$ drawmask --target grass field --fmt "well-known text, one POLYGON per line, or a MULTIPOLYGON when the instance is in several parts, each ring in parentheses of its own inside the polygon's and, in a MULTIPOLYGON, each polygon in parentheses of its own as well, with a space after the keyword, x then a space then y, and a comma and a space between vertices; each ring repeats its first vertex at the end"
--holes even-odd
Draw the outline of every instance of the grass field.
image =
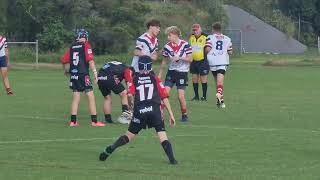
MULTIPOLYGON (((175 128, 166 127, 173 146, 179 165, 175 166, 168 165, 166 157, 153 130, 144 131, 130 144, 120 148, 105 162, 98 162, 98 156, 105 146, 113 142, 118 136, 126 131, 127 125, 115 124, 100 128, 89 127, 89 117, 85 97, 82 98, 79 115, 80 127, 74 128, 67 127, 71 97, 71 93, 67 86, 68 82, 61 72, 56 70, 41 70, 37 71, 17 70, 11 71, 11 81, 16 95, 8 98, 2 91, 0 98, 0 180, 79 180, 124 179, 138 180, 179 179, 187 180, 194 179, 236 180, 240 179, 249 180, 300 180, 304 179, 313 180, 320 179, 320 122, 319 99, 320 95, 319 72, 319 67, 314 66, 266 67, 258 63, 234 63, 227 74, 225 94, 227 109, 217 109, 215 105, 213 81, 210 77, 208 102, 194 102, 188 101, 190 122, 183 124, 179 122, 175 128)), ((176 118, 180 118, 178 102, 174 91, 170 98, 173 105, 176 118)), ((96 87, 97 104, 99 111, 98 117, 102 120, 102 98, 96 87)), ((114 107, 113 116, 114 120, 119 114, 120 110, 118 97, 114 96, 114 107)), ((187 98, 190 99, 193 94, 191 85, 187 90, 187 98)))

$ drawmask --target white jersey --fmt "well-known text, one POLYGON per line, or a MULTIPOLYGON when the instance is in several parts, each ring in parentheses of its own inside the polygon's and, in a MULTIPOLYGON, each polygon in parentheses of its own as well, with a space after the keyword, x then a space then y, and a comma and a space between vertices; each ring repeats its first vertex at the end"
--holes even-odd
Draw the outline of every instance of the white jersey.
MULTIPOLYGON (((139 37, 136 41, 136 47, 134 48, 141 50, 142 54, 148 56, 152 56, 150 55, 158 50, 158 40, 156 37, 152 37, 147 33, 145 33, 139 37)), ((135 69, 135 72, 139 72, 138 66, 138 62, 139 58, 138 56, 134 56, 132 62, 131 66, 135 69)))
POLYGON ((2 57, 6 55, 5 52, 6 47, 7 49, 7 42, 6 38, 0 35, 0 57, 2 57))
POLYGON ((169 42, 164 46, 163 55, 164 57, 169 58, 169 70, 174 70, 180 72, 187 72, 189 71, 190 63, 185 61, 180 60, 178 61, 174 61, 173 62, 172 57, 176 56, 185 57, 189 54, 192 54, 192 49, 188 42, 187 42, 183 40, 179 40, 181 41, 177 44, 179 45, 169 42))
POLYGON ((215 34, 207 36, 206 43, 206 47, 211 47, 211 49, 209 53, 208 52, 207 57, 210 67, 216 66, 220 66, 229 65, 229 56, 228 51, 232 50, 232 43, 230 38, 229 37, 222 34, 215 34))

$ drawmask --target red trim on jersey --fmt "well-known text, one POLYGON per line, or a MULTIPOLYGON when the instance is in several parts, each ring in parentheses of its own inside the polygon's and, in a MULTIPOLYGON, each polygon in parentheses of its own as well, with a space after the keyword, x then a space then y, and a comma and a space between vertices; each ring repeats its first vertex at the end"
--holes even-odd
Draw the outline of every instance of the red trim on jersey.
POLYGON ((124 74, 124 78, 126 82, 131 82, 132 84, 133 80, 133 73, 134 73, 132 69, 128 67, 128 68, 125 69, 124 74))
POLYGON ((152 36, 150 37, 146 32, 145 37, 147 37, 149 39, 152 45, 155 45, 156 41, 156 37, 152 36))
POLYGON ((162 99, 168 98, 169 96, 167 92, 165 87, 163 85, 159 77, 155 77, 157 85, 157 89, 160 97, 162 99))
POLYGON ((129 80, 128 85, 128 94, 132 94, 130 95, 135 96, 136 92, 136 89, 133 83, 134 82, 130 82, 129 80))
POLYGON ((172 49, 174 52, 178 52, 181 48, 184 43, 183 39, 182 41, 181 39, 180 42, 178 45, 172 42, 171 42, 168 44, 172 49))
POLYGON ((91 46, 89 42, 85 42, 85 54, 86 62, 89 62, 94 60, 94 58, 91 46))
POLYGON ((65 53, 61 58, 61 62, 62 64, 66 64, 69 63, 70 59, 70 48, 68 48, 65 53))

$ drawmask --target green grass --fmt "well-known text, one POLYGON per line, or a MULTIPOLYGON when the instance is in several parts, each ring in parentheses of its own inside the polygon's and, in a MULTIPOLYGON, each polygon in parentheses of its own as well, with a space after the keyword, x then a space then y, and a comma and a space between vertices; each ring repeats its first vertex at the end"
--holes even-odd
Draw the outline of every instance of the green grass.
MULTIPOLYGON (((31 180, 59 180, 144 179, 148 180, 167 179, 198 179, 236 180, 240 179, 259 180, 269 179, 282 180, 320 179, 320 163, 319 156, 320 152, 319 91, 319 69, 315 67, 267 67, 254 63, 249 64, 237 63, 241 59, 235 59, 235 63, 230 68, 226 77, 225 93, 227 109, 217 109, 215 105, 213 80, 210 76, 208 102, 202 103, 188 101, 190 122, 186 124, 178 122, 175 128, 167 127, 168 134, 180 164, 176 166, 170 166, 153 130, 144 131, 130 144, 120 148, 105 162, 98 162, 98 155, 105 145, 112 143, 117 137, 126 131, 127 126, 118 124, 110 125, 100 128, 89 127, 89 117, 85 97, 82 97, 79 113, 80 127, 74 128, 67 127, 71 97, 71 93, 67 86, 68 82, 60 71, 52 70, 41 70, 37 71, 15 70, 11 71, 10 77, 16 96, 8 97, 2 91, 0 98, 0 179, 31 180), (33 140, 50 140, 48 141, 31 141, 33 140)), ((180 116, 178 102, 174 91, 170 98, 177 120, 180 116)), ((119 98, 113 95, 113 119, 120 114, 119 98)), ((95 87, 99 117, 102 121, 102 97, 95 87)), ((187 89, 187 100, 193 96, 192 86, 187 89)), ((241 57, 250 61, 255 61, 254 56, 241 57)))

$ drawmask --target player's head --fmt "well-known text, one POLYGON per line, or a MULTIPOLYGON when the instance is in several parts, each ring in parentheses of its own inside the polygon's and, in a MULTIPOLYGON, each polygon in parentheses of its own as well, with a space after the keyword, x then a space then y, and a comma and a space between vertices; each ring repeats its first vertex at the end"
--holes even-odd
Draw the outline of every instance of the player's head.
POLYGON ((138 62, 138 66, 140 74, 141 73, 149 73, 152 69, 152 61, 150 57, 148 56, 140 56, 138 62))
POLYGON ((150 34, 153 36, 155 36, 155 37, 159 35, 160 31, 161 25, 159 20, 151 19, 153 20, 148 21, 146 25, 150 34))
POLYGON ((89 35, 88 31, 87 31, 84 29, 78 29, 77 31, 77 35, 76 40, 79 41, 88 41, 89 35))
POLYGON ((213 33, 221 33, 222 31, 222 26, 220 22, 217 22, 213 24, 212 27, 213 33))
POLYGON ((202 31, 200 24, 193 24, 192 27, 192 31, 195 36, 198 37, 201 35, 202 31))
POLYGON ((176 26, 171 26, 167 28, 166 27, 165 34, 167 35, 168 41, 172 42, 176 42, 176 40, 178 40, 181 35, 181 30, 176 26))

